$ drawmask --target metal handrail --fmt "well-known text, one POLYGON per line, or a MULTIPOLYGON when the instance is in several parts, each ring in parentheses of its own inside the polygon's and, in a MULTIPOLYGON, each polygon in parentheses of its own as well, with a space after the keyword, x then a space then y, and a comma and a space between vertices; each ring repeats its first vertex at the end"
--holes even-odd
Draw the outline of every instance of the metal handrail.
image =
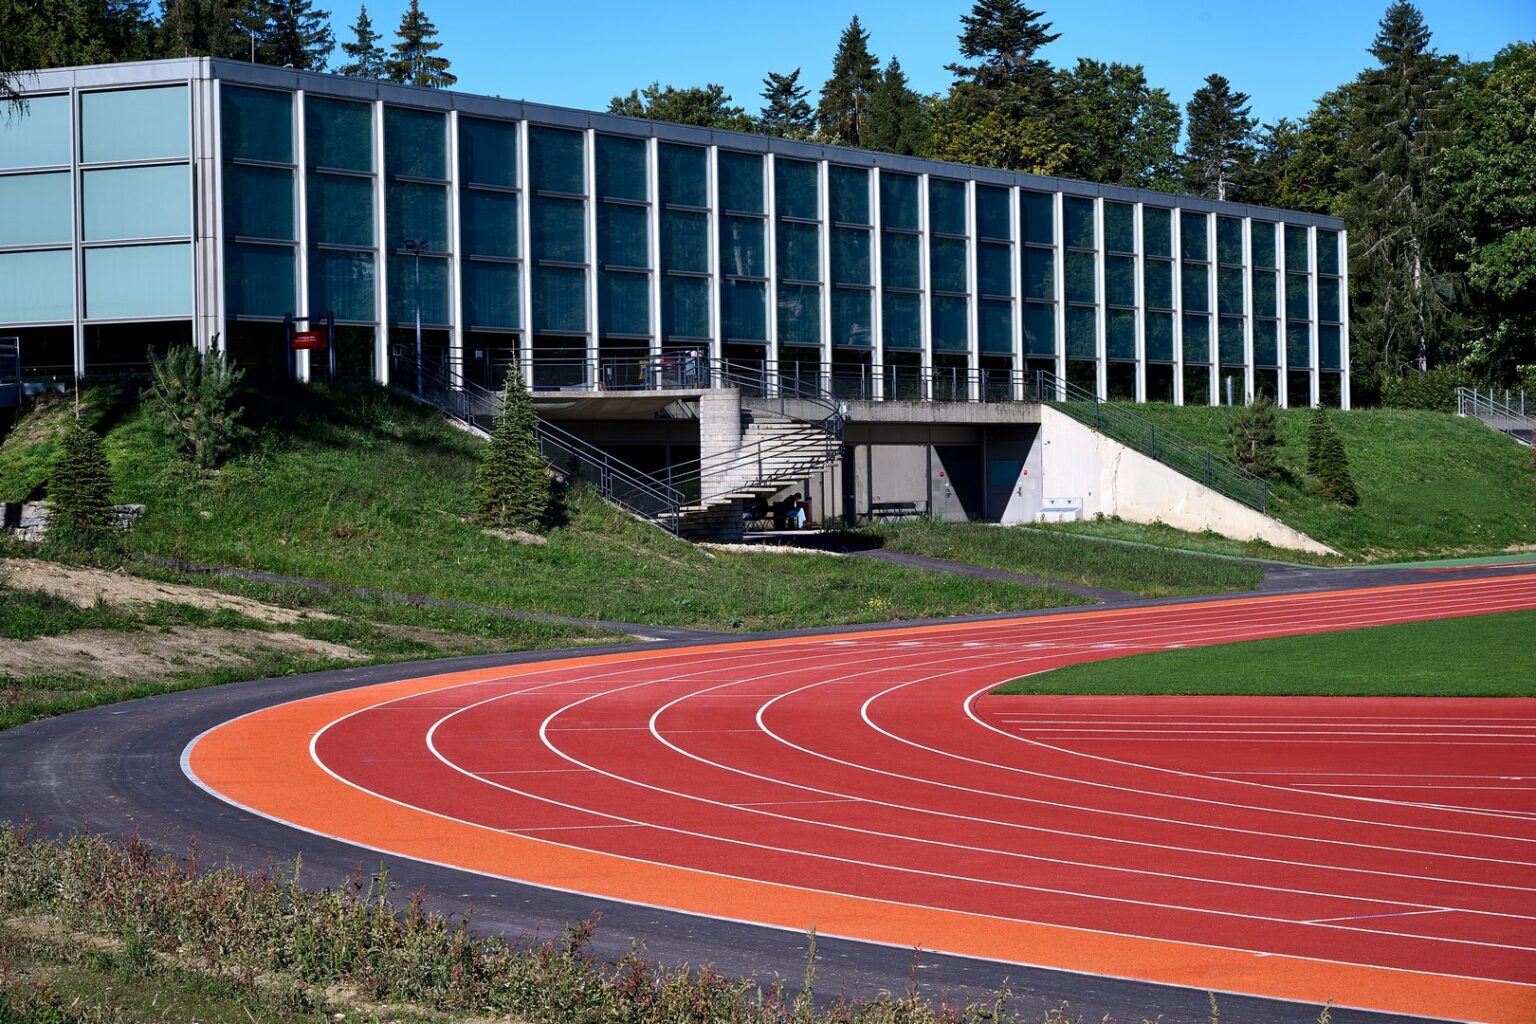
POLYGON ((1048 404, 1101 433, 1235 500, 1267 514, 1268 484, 1263 479, 1203 447, 1121 406, 1101 400, 1097 395, 1047 371, 1034 371, 1037 378, 1034 389, 1048 404))
POLYGON ((1456 391, 1458 407, 1458 415, 1477 419, 1493 429, 1505 434, 1526 445, 1536 445, 1536 417, 1524 412, 1525 394, 1521 393, 1521 409, 1517 410, 1507 399, 1500 401, 1492 390, 1486 396, 1473 389, 1458 387, 1456 391))
MULTIPOLYGON (((594 485, 601 495, 641 517, 655 521, 677 534, 685 495, 681 491, 546 420, 535 419, 535 439, 546 462, 567 478, 580 479, 594 485)), ((417 365, 414 351, 395 350, 397 365, 411 364, 412 372, 394 375, 397 381, 420 382, 420 394, 407 387, 402 389, 484 435, 491 433, 500 395, 446 367, 424 363, 417 365)))

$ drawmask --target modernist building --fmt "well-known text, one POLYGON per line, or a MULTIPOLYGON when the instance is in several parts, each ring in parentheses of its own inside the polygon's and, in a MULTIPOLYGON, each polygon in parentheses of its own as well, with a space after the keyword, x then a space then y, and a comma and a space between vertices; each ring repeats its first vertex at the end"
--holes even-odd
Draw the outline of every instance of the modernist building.
POLYGON ((255 364, 283 358, 283 317, 335 318, 341 371, 389 379, 391 343, 414 342, 418 310, 426 347, 492 384, 518 358, 536 387, 600 386, 620 360, 697 350, 711 359, 814 378, 853 397, 1008 398, 1021 371, 1043 368, 1108 398, 1221 404, 1265 389, 1285 405, 1349 405, 1344 225, 1333 218, 218 60, 190 59, 45 71, 22 77, 26 112, 0 119, 0 336, 19 336, 24 375, 92 374, 143 362, 147 345, 192 341, 255 364))

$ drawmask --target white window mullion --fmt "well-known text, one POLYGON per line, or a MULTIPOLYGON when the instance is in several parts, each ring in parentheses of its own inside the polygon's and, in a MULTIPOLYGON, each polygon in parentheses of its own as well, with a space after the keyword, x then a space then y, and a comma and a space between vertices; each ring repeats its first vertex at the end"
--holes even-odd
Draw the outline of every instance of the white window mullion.
POLYGON ((868 177, 868 183, 871 207, 871 282, 872 288, 871 329, 871 382, 873 399, 880 400, 884 398, 883 279, 883 256, 882 217, 880 207, 880 167, 872 167, 868 177))
POLYGON ((384 106, 382 101, 373 101, 374 124, 375 192, 374 201, 376 248, 378 256, 376 310, 378 320, 375 349, 375 375, 378 382, 387 385, 390 381, 390 323, 389 290, 391 284, 389 270, 389 248, 387 239, 386 196, 387 185, 385 151, 384 106))
POLYGON ((1351 383, 1349 341, 1349 311, 1347 231, 1342 229, 1338 233, 1338 256, 1340 271, 1339 289, 1340 293, 1340 324, 1339 328, 1340 342, 1340 389, 1341 408, 1347 410, 1351 408, 1351 383))
POLYGON ((935 369, 932 330, 932 315, 933 305, 930 245, 931 227, 929 193, 929 175, 925 173, 919 175, 919 257, 921 301, 920 333, 922 348, 921 360, 922 398, 932 400, 935 369))
POLYGON ((1182 289, 1183 262, 1182 249, 1182 210, 1175 208, 1170 211, 1173 295, 1173 356, 1174 360, 1173 379, 1173 400, 1176 405, 1183 405, 1185 400, 1183 385, 1184 370, 1183 353, 1183 322, 1182 289))
POLYGON ((1147 402, 1147 374, 1146 331, 1147 305, 1144 282, 1146 265, 1146 249, 1143 219, 1144 213, 1144 203, 1138 202, 1134 205, 1133 242, 1135 253, 1134 272, 1135 330, 1135 364, 1133 392, 1136 402, 1147 402))

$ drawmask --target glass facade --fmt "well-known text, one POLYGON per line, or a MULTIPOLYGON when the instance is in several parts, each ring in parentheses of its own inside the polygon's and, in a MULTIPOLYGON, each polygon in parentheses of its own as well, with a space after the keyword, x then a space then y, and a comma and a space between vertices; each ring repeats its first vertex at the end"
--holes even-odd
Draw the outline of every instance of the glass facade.
POLYGON ((504 359, 574 363, 570 384, 595 384, 600 359, 701 349, 713 357, 796 364, 796 373, 879 382, 885 367, 950 379, 949 394, 902 384, 903 397, 996 397, 978 375, 1048 369, 1109 398, 1238 402, 1266 389, 1288 404, 1348 400, 1347 270, 1342 225, 1332 219, 873 154, 837 157, 807 143, 715 133, 470 97, 463 102, 387 84, 373 100, 342 80, 306 79, 303 93, 272 84, 261 73, 218 62, 188 66, 186 81, 135 80, 133 64, 93 79, 39 78, 25 114, 0 121, 0 327, 70 330, 120 320, 193 321, 200 343, 234 331, 233 322, 331 316, 377 338, 373 372, 385 374, 388 332, 421 323, 451 349, 500 350, 504 359))

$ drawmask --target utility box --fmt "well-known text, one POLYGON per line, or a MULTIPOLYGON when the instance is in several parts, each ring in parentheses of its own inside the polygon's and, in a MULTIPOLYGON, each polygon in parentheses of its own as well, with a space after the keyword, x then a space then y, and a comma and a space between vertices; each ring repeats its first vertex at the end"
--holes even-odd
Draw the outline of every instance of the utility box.
POLYGON ((1066 498, 1045 498, 1037 519, 1041 522, 1064 522, 1079 521, 1083 519, 1083 512, 1084 502, 1082 498, 1070 497, 1066 498))

